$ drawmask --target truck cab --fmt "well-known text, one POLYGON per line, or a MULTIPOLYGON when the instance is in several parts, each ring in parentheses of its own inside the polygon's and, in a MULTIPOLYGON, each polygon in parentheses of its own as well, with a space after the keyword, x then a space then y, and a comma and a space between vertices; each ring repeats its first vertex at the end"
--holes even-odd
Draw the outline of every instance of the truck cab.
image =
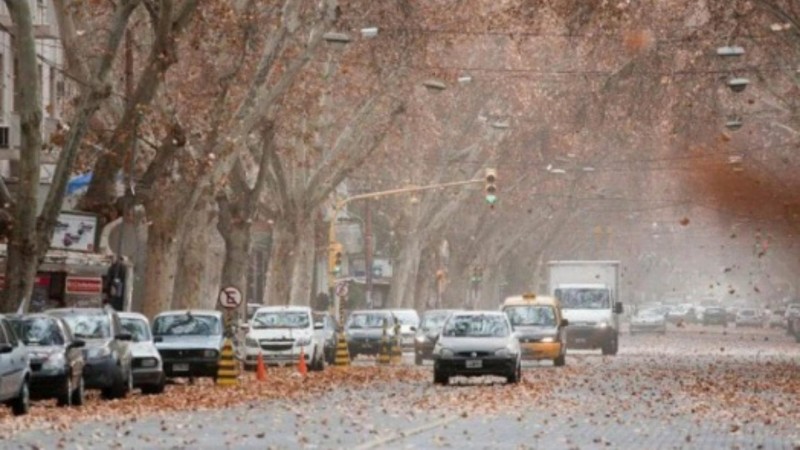
POLYGON ((600 349, 603 355, 613 355, 617 354, 620 325, 619 315, 623 312, 622 304, 617 301, 618 291, 619 263, 615 261, 562 261, 550 263, 549 287, 552 295, 559 300, 564 316, 569 323, 567 345, 567 349, 600 349))

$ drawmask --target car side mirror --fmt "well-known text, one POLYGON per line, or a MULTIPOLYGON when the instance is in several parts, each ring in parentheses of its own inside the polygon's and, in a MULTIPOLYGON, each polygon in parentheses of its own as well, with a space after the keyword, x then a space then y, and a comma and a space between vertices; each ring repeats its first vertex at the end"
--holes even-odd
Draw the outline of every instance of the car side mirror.
POLYGON ((623 304, 620 302, 616 302, 614 306, 614 313, 618 314, 622 314, 624 310, 623 308, 623 304))
POLYGON ((569 325, 569 321, 566 319, 561 319, 561 326, 563 327, 567 327, 569 325))
POLYGON ((134 339, 133 338, 132 334, 123 332, 123 333, 118 334, 116 337, 117 340, 124 341, 131 341, 134 339))
POLYGON ((4 354, 12 352, 14 347, 10 344, 0 344, 0 354, 4 354))
POLYGON ((411 326, 410 329, 410 331, 415 332, 417 331, 417 327, 413 326, 411 326))
POLYGON ((85 347, 85 341, 77 339, 78 340, 73 340, 68 346, 69 349, 81 348, 85 347))
POLYGON ((315 322, 314 324, 314 328, 315 330, 319 330, 324 329, 324 323, 322 322, 315 322))
POLYGON ((161 336, 154 336, 154 342, 163 342, 163 337, 161 336))

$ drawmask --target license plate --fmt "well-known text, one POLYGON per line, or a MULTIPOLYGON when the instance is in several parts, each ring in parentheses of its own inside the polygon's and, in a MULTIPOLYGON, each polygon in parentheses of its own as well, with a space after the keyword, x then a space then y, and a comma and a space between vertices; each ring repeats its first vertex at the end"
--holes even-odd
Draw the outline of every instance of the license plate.
POLYGON ((173 371, 178 372, 188 372, 189 370, 189 364, 187 363, 182 363, 178 364, 173 364, 172 369, 173 367, 173 371))
POLYGON ((482 367, 482 360, 466 360, 465 364, 467 368, 471 369, 480 368, 482 367))

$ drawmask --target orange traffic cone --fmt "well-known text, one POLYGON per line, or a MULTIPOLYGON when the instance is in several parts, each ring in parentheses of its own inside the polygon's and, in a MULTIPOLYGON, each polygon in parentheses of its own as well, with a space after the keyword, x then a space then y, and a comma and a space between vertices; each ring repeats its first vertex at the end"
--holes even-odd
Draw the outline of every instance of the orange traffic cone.
POLYGON ((267 376, 265 364, 264 363, 263 354, 259 352, 257 359, 256 377, 258 381, 266 381, 267 376))
POLYGON ((301 351, 299 356, 298 365, 298 371, 302 376, 306 376, 308 371, 307 365, 305 359, 304 349, 301 346, 301 351))

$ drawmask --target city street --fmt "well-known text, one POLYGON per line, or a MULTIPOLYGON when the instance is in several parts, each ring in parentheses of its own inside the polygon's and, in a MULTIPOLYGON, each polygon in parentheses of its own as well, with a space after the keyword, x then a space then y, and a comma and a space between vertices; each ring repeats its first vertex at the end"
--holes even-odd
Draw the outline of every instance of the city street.
POLYGON ((79 410, 66 410, 38 402, 28 417, 12 418, 4 409, 0 418, 3 448, 399 448, 583 448, 698 448, 755 449, 800 448, 800 405, 796 399, 800 382, 800 347, 781 330, 689 326, 669 329, 667 336, 624 334, 618 357, 603 357, 594 352, 571 352, 563 369, 547 363, 525 365, 523 382, 516 386, 502 384, 503 379, 457 379, 449 386, 433 386, 430 366, 415 368, 408 353, 403 367, 375 367, 366 359, 345 370, 328 368, 323 374, 310 373, 304 382, 292 369, 269 369, 267 382, 259 383, 246 373, 246 385, 228 389, 205 384, 169 386, 165 397, 134 395, 123 401, 103 402, 95 396, 79 410))

